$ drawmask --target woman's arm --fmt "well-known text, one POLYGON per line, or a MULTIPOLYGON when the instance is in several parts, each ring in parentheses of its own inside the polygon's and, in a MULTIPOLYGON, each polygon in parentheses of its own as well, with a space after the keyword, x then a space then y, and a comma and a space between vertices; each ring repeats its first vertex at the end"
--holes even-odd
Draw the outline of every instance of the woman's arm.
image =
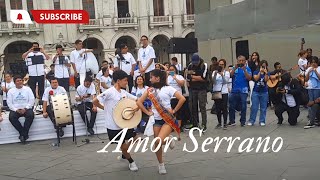
POLYGON ((147 90, 146 92, 144 92, 142 96, 137 100, 137 105, 142 111, 143 112, 148 115, 150 116, 154 114, 153 113, 149 111, 144 107, 143 103, 147 98, 148 94, 147 90))

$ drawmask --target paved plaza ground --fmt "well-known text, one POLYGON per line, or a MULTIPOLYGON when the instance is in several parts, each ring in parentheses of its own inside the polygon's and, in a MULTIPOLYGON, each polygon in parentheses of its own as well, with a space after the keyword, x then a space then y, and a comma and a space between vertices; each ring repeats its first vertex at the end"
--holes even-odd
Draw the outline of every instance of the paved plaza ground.
MULTIPOLYGON (((133 153, 133 156, 139 168, 139 172, 130 172, 128 169, 128 163, 116 160, 119 153, 99 153, 95 152, 105 147, 106 143, 93 143, 80 147, 76 147, 72 142, 72 138, 67 138, 63 139, 60 147, 53 147, 50 145, 54 140, 31 142, 27 145, 15 144, 0 145, 0 180, 29 179, 72 179, 76 180, 89 179, 117 179, 121 180, 134 179, 209 179, 219 180, 221 179, 250 180, 315 180, 319 179, 320 151, 320 128, 315 128, 306 130, 302 128, 307 122, 307 110, 302 107, 298 125, 294 127, 290 127, 286 120, 282 126, 277 126, 277 119, 272 110, 269 110, 267 116, 267 127, 256 126, 252 127, 240 127, 239 118, 237 114, 237 126, 229 127, 228 130, 214 129, 217 123, 216 116, 212 115, 208 112, 208 130, 204 136, 195 135, 199 144, 204 141, 207 137, 240 137, 242 140, 249 137, 253 138, 270 136, 272 140, 278 137, 282 137, 284 143, 282 149, 277 153, 270 152, 264 153, 261 152, 239 153, 237 149, 240 141, 236 142, 230 153, 226 152, 226 145, 221 145, 219 150, 215 153, 213 144, 208 146, 210 150, 205 153, 201 152, 201 145, 196 153, 190 153, 182 151, 184 142, 192 149, 193 144, 189 137, 187 132, 182 133, 182 141, 176 143, 175 149, 169 150, 165 155, 165 161, 168 175, 158 175, 158 165, 155 154, 149 151, 145 153, 133 153)), ((114 149, 116 145, 112 145, 107 149, 110 151, 114 149)), ((107 139, 107 134, 102 134, 100 138, 107 139)), ((78 137, 78 142, 84 139, 84 137, 78 137)), ((89 139, 93 140, 99 139, 95 136, 89 139)), ((207 105, 210 107, 211 103, 207 105)))

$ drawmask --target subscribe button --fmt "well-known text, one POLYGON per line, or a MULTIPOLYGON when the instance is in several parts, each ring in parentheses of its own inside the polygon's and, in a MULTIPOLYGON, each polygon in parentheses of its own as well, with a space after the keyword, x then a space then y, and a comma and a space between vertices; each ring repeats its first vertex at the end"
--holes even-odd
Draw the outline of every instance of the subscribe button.
POLYGON ((32 10, 31 12, 34 19, 34 21, 35 21, 40 24, 85 24, 89 23, 89 15, 87 11, 83 10, 32 10))

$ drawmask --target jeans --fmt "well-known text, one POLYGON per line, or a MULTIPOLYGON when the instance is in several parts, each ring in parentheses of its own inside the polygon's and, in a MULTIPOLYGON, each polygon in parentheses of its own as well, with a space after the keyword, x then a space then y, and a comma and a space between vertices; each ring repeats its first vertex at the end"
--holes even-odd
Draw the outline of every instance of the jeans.
POLYGON ((310 124, 315 124, 315 118, 317 118, 318 123, 320 120, 320 105, 318 104, 314 104, 311 108, 311 113, 309 117, 310 121, 310 124))
POLYGON ((246 116, 247 104, 247 100, 248 94, 246 93, 230 93, 229 100, 229 123, 235 123, 235 112, 237 108, 240 104, 241 106, 241 117, 240 119, 241 125, 245 125, 246 121, 246 116))
POLYGON ((202 120, 202 126, 206 127, 207 125, 207 116, 206 112, 207 96, 207 91, 205 90, 198 90, 190 89, 191 93, 189 95, 190 100, 192 105, 191 108, 193 123, 193 125, 199 125, 199 117, 198 106, 199 106, 201 114, 202 120))
POLYGON ((19 136, 24 136, 26 139, 28 136, 29 130, 33 122, 34 118, 34 116, 33 109, 27 109, 25 113, 26 114, 20 114, 16 112, 12 111, 10 111, 9 118, 9 120, 11 123, 19 133, 21 135, 19 136), (25 117, 25 120, 24 125, 23 127, 19 121, 20 116, 21 117, 25 117))
MULTIPOLYGON (((309 101, 313 101, 319 97, 320 97, 320 89, 308 89, 308 91, 309 101)), ((314 110, 310 107, 308 107, 308 112, 310 123, 314 123, 314 120, 312 120, 311 116, 313 116, 312 114, 316 113, 312 111, 314 110)))
POLYGON ((258 112, 259 106, 260 108, 260 115, 259 122, 261 123, 265 123, 267 110, 268 100, 269 97, 268 92, 257 92, 253 91, 251 100, 252 102, 250 117, 249 122, 251 122, 253 124, 255 123, 257 114, 258 112))

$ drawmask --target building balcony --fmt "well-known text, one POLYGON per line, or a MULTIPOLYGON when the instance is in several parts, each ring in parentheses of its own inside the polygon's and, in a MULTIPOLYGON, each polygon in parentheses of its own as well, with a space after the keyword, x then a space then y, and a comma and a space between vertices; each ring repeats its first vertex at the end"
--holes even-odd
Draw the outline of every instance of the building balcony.
POLYGON ((103 23, 103 19, 91 19, 90 18, 89 23, 85 24, 80 24, 78 27, 79 31, 82 32, 85 30, 89 30, 100 29, 100 31, 102 31, 103 23))
POLYGON ((120 28, 132 28, 137 29, 138 27, 138 22, 137 17, 133 17, 117 18, 118 17, 114 18, 114 26, 115 30, 118 30, 120 28))
POLYGON ((171 28, 173 25, 172 16, 150 16, 149 19, 149 24, 150 28, 154 28, 156 26, 169 26, 171 28))
POLYGON ((11 22, 0 22, 0 35, 1 37, 3 33, 8 33, 9 35, 13 35, 13 33, 26 33, 27 35, 31 32, 37 32, 35 33, 40 34, 41 31, 43 31, 43 26, 40 24, 36 24, 38 23, 33 22, 33 24, 15 24, 11 22))
POLYGON ((194 25, 195 19, 195 14, 187 14, 183 15, 183 24, 185 27, 189 25, 194 25))

